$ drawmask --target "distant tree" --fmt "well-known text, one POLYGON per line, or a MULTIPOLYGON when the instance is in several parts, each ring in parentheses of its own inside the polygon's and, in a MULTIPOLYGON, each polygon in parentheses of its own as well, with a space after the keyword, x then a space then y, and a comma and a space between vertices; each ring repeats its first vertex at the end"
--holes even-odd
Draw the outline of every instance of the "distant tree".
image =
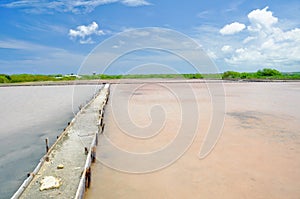
POLYGON ((10 77, 9 75, 4 74, 0 74, 0 83, 9 83, 11 78, 10 77))
MULTIPOLYGON (((204 77, 199 73, 195 73, 197 74, 183 74, 183 77, 187 79, 201 79, 204 77)), ((172 75, 175 76, 177 75, 172 75)))
POLYGON ((240 74, 240 78, 242 79, 246 79, 249 78, 249 73, 244 72, 240 74))
POLYGON ((260 76, 265 76, 263 77, 270 76, 281 76, 282 74, 282 73, 275 69, 265 68, 261 70, 259 70, 257 71, 257 75, 260 76))
POLYGON ((239 72, 231 71, 227 71, 223 73, 222 78, 223 79, 236 79, 241 78, 241 74, 239 72))
POLYGON ((9 83, 10 81, 5 77, 7 76, 1 75, 0 76, 0 83, 9 83))

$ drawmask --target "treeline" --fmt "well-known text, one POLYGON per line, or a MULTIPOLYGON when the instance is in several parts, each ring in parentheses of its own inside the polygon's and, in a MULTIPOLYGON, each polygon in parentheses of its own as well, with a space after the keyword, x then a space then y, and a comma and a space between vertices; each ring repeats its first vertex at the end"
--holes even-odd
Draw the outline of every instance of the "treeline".
POLYGON ((291 80, 300 79, 300 73, 282 73, 275 69, 265 68, 263 69, 253 73, 245 72, 241 72, 241 73, 233 71, 228 71, 223 73, 222 75, 222 79, 264 79, 269 80, 267 79, 274 80, 291 80))
POLYGON ((204 77, 200 74, 140 74, 118 75, 108 75, 104 74, 86 75, 79 76, 73 75, 44 75, 22 74, 18 74, 12 75, 0 74, 0 83, 17 83, 28 82, 49 81, 62 81, 79 79, 83 80, 102 79, 127 79, 148 78, 176 78, 197 79, 201 79, 204 77))
POLYGON ((149 78, 153 78, 186 79, 215 79, 236 80, 258 79, 275 80, 291 80, 300 79, 300 72, 296 73, 282 73, 274 69, 266 68, 253 73, 245 72, 241 72, 229 71, 219 74, 202 74, 204 75, 198 73, 194 74, 139 74, 117 75, 109 75, 103 74, 85 75, 79 76, 71 74, 72 75, 44 75, 22 74, 16 74, 12 75, 0 74, 0 83, 17 83, 26 82, 49 81, 63 81, 79 79, 83 80, 102 79, 128 79, 149 78))
POLYGON ((72 76, 54 75, 42 75, 24 74, 16 74, 12 75, 0 74, 0 83, 15 83, 28 82, 47 81, 53 81, 70 80, 74 80, 77 78, 72 76))
POLYGON ((203 77, 201 74, 197 73, 195 74, 136 74, 118 75, 108 75, 104 74, 92 75, 84 75, 80 78, 83 79, 137 79, 142 78, 140 79, 147 78, 178 78, 183 79, 181 78, 190 79, 202 79, 203 77))

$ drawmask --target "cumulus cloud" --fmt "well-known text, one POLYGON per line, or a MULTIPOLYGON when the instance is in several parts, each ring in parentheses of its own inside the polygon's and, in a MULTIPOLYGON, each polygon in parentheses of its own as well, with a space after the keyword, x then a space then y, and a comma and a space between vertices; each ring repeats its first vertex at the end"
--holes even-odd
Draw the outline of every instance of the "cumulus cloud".
POLYGON ((98 24, 95 22, 90 23, 92 24, 86 25, 88 26, 82 25, 78 26, 74 31, 74 29, 70 29, 69 31, 69 35, 71 39, 75 39, 77 38, 81 39, 78 41, 82 44, 89 44, 93 43, 93 41, 91 37, 93 35, 103 35, 105 34, 103 30, 99 30, 98 28, 99 28, 98 24))
MULTIPOLYGON (((221 37, 219 43, 219 52, 218 57, 222 58, 231 66, 248 66, 248 70, 252 67, 256 69, 263 66, 266 67, 277 67, 286 70, 290 67, 299 67, 300 63, 300 28, 296 27, 292 29, 286 30, 281 29, 280 20, 270 11, 268 7, 261 9, 256 9, 252 11, 247 15, 249 20, 247 30, 244 26, 240 26, 240 29, 234 27, 232 24, 224 26, 224 28, 220 30, 221 34, 232 34, 244 30, 244 34, 237 37, 226 36, 226 40, 221 37)), ((238 28, 238 25, 234 26, 238 28)))
POLYGON ((246 28, 246 26, 244 24, 236 22, 233 23, 229 24, 228 24, 223 27, 220 31, 221 34, 224 35, 229 35, 234 34, 240 32, 246 28))
POLYGON ((265 7, 265 8, 261 10, 259 9, 254 10, 248 14, 248 18, 251 23, 251 26, 248 26, 248 29, 252 31, 258 31, 264 28, 270 28, 275 24, 278 22, 278 18, 273 16, 273 13, 270 11, 268 11, 268 7, 265 7))
POLYGON ((120 3, 124 5, 133 7, 150 5, 152 4, 145 0, 75 0, 77 1, 71 0, 46 0, 40 1, 18 0, 12 2, 1 5, 0 6, 10 8, 20 8, 26 11, 26 12, 35 13, 39 13, 55 11, 62 12, 85 13, 92 12, 96 7, 107 4, 116 3, 120 3))

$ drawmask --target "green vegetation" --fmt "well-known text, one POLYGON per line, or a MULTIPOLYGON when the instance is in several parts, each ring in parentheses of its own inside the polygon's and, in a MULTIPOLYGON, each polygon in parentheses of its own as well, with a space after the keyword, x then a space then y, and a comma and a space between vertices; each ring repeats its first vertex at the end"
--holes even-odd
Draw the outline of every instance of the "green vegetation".
POLYGON ((240 78, 241 74, 237 72, 233 71, 226 71, 228 72, 224 72, 222 76, 222 79, 233 79, 240 78))
POLYGON ((206 79, 222 79, 222 74, 220 73, 213 73, 211 74, 202 74, 203 78, 206 79))
POLYGON ((222 78, 223 79, 239 79, 244 80, 242 79, 249 80, 261 79, 270 80, 293 80, 300 79, 300 73, 282 73, 277 70, 268 68, 265 68, 263 69, 253 73, 249 73, 243 72, 241 73, 233 71, 228 71, 223 73, 222 78))
POLYGON ((71 80, 75 80, 76 78, 77 77, 71 76, 53 75, 41 75, 23 74, 16 74, 12 75, 0 74, 0 83, 15 83, 28 82, 47 81, 52 81, 71 80))
POLYGON ((9 83, 11 79, 12 78, 8 75, 2 74, 0 74, 0 83, 9 83))
POLYGON ((190 79, 201 79, 204 77, 200 74, 136 74, 118 75, 111 75, 100 74, 96 75, 84 75, 80 78, 83 79, 133 79, 156 78, 168 78, 177 79, 181 78, 190 79))
POLYGON ((19 83, 26 82, 49 81, 64 81, 80 79, 81 80, 104 79, 128 79, 157 78, 180 79, 218 79, 241 80, 261 80, 259 79, 268 80, 300 80, 300 72, 296 73, 282 73, 277 70, 268 68, 265 68, 252 73, 246 72, 242 72, 228 71, 221 74, 198 74, 200 73, 192 74, 139 74, 117 75, 108 75, 104 74, 84 75, 80 76, 74 75, 60 75, 62 74, 54 75, 48 75, 18 74, 10 75, 4 74, 0 74, 0 83, 19 83))
POLYGON ((28 82, 49 81, 63 81, 79 79, 85 80, 100 79, 127 79, 148 78, 174 78, 197 79, 201 79, 204 77, 200 74, 140 74, 120 75, 107 75, 103 74, 93 75, 82 75, 81 77, 74 75, 66 75, 64 76, 60 74, 58 75, 44 75, 22 74, 16 74, 12 75, 0 74, 0 83, 17 83, 28 82))
POLYGON ((281 76, 283 75, 278 71, 274 69, 265 68, 262 70, 258 70, 257 72, 257 76, 262 77, 281 76))

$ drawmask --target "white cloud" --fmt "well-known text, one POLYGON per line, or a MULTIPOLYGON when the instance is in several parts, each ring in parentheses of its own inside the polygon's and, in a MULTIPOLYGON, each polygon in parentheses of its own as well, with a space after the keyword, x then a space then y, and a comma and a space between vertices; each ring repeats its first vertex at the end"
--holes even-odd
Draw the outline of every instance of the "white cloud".
POLYGON ((93 44, 94 42, 90 37, 88 38, 84 40, 84 39, 79 40, 79 43, 82 44, 93 44))
POLYGON ((206 52, 208 57, 211 59, 217 59, 218 57, 217 56, 213 51, 207 50, 206 52))
POLYGON ((285 31, 281 29, 277 26, 278 22, 278 18, 273 16, 273 12, 268 11, 268 7, 261 10, 259 9, 253 11, 248 14, 248 18, 251 25, 247 27, 249 36, 243 39, 242 46, 236 46, 236 50, 230 57, 226 57, 226 62, 232 65, 252 64, 258 66, 284 67, 288 67, 287 65, 299 66, 300 60, 300 28, 295 28, 291 30, 285 31))
POLYGON ((264 67, 273 67, 283 71, 300 71, 300 27, 298 21, 289 21, 288 26, 286 20, 274 15, 273 12, 267 8, 255 9, 244 16, 248 17, 248 21, 243 22, 247 28, 243 29, 242 34, 228 35, 225 36, 220 33, 220 29, 210 25, 195 28, 196 33, 194 36, 197 41, 202 44, 205 51, 213 51, 217 58, 215 60, 217 65, 219 65, 221 71, 230 70, 251 71, 255 71, 264 67))
POLYGON ((226 53, 232 52, 232 47, 228 45, 224 45, 226 46, 223 46, 221 50, 226 53))
POLYGON ((120 40, 117 42, 116 43, 116 44, 112 46, 112 48, 117 49, 124 45, 126 43, 124 41, 120 40))
POLYGON ((246 44, 250 42, 251 41, 256 39, 256 37, 253 37, 249 36, 243 40, 243 43, 246 44))
POLYGON ((128 6, 132 6, 134 7, 139 6, 150 5, 150 3, 144 0, 122 0, 121 3, 128 6))
POLYGON ((76 72, 83 60, 85 55, 59 48, 41 45, 26 41, 11 39, 4 40, 0 40, 0 48, 6 48, 17 50, 23 55, 21 58, 16 57, 12 59, 3 55, 0 59, 0 68, 4 69, 7 68, 7 71, 2 72, 11 72, 16 73, 20 72, 27 73, 61 73, 76 72))
POLYGON ((264 28, 270 28, 270 27, 278 22, 278 18, 274 17, 271 11, 267 11, 268 7, 265 7, 265 8, 261 10, 259 9, 254 10, 248 14, 248 18, 251 23, 251 26, 248 26, 248 29, 252 31, 258 31, 264 28))
POLYGON ((55 11, 63 12, 84 13, 92 12, 96 7, 107 4, 116 3, 120 3, 127 6, 140 6, 151 5, 148 1, 144 0, 75 0, 77 1, 71 0, 55 0, 53 1, 49 0, 39 1, 35 0, 28 1, 30 0, 18 0, 20 1, 16 1, 9 3, 1 5, 0 6, 10 8, 21 8, 27 12, 34 13, 50 12, 54 10, 55 11))
POLYGON ((70 29, 69 31, 69 35, 72 39, 76 39, 78 36, 80 39, 80 43, 83 44, 89 44, 93 43, 93 41, 91 37, 89 36, 94 35, 103 35, 105 34, 103 30, 99 30, 98 27, 99 27, 97 23, 96 22, 92 22, 92 23, 86 26, 85 25, 81 25, 76 28, 76 30, 70 29))
POLYGON ((247 27, 243 24, 237 22, 233 22, 235 23, 228 24, 223 27, 220 31, 221 34, 224 35, 229 35, 234 34, 240 32, 246 28, 247 27))
POLYGON ((235 51, 237 54, 241 54, 245 52, 245 49, 241 48, 237 49, 235 51))

